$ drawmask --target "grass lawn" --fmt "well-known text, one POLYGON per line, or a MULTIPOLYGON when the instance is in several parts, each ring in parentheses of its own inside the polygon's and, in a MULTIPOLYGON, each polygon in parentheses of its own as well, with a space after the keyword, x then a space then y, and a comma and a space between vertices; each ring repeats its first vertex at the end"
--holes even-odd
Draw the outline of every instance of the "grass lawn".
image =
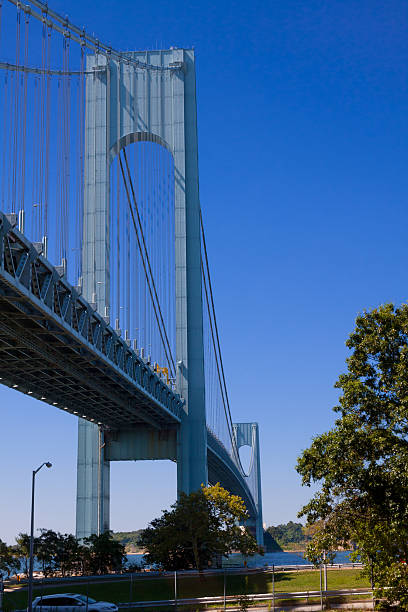
MULTIPOLYGON (((113 602, 144 601, 153 600, 170 599, 174 598, 174 579, 161 577, 148 579, 138 574, 133 581, 132 588, 132 594, 130 580, 113 581, 87 584, 83 582, 66 584, 59 586, 36 586, 34 590, 34 597, 43 594, 70 592, 87 594, 95 599, 113 602)), ((222 595, 224 581, 223 574, 199 577, 182 577, 178 579, 178 598, 222 595)), ((227 595, 248 593, 272 593, 272 574, 260 572, 246 575, 227 575, 227 595)), ((299 571, 297 572, 281 572, 275 574, 275 592, 319 590, 319 571, 299 571)), ((361 577, 361 571, 357 569, 348 570, 328 570, 328 589, 353 588, 361 588, 369 586, 367 579, 361 577)), ((22 609, 27 606, 27 591, 17 587, 13 592, 4 594, 4 610, 22 609)))

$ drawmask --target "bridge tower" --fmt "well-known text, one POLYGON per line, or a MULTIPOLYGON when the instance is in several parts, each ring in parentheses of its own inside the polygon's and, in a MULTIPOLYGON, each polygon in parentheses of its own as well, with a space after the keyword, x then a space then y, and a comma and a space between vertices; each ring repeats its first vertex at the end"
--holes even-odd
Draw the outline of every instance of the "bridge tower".
POLYGON ((144 427, 116 432, 114 442, 107 446, 105 432, 92 423, 79 419, 77 482, 77 538, 109 529, 109 462, 113 460, 160 459, 169 458, 177 461, 178 491, 191 492, 207 481, 207 436, 205 406, 204 363, 201 278, 195 66, 194 51, 181 49, 129 53, 132 62, 119 61, 103 54, 95 54, 87 57, 85 132, 85 176, 83 260, 83 295, 103 316, 109 313, 110 287, 109 257, 110 253, 110 165, 120 150, 129 144, 140 141, 151 141, 166 147, 173 157, 175 181, 176 347, 177 373, 177 390, 186 402, 180 427, 163 437, 163 433, 144 427))
POLYGON ((259 428, 257 423, 233 423, 233 431, 236 442, 236 446, 237 450, 244 446, 249 446, 252 451, 247 477, 252 480, 252 488, 256 510, 256 519, 251 518, 248 525, 253 531, 259 545, 263 546, 264 541, 263 530, 262 505, 261 477, 260 462, 259 428))

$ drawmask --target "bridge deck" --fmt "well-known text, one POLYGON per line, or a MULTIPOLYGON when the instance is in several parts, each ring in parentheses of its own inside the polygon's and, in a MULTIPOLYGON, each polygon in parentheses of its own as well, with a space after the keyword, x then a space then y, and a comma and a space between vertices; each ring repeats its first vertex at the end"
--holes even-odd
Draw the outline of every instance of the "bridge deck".
POLYGON ((21 233, 14 229, 6 216, 0 213, 0 382, 84 418, 113 428, 146 423, 159 429, 181 420, 182 400, 150 366, 132 350, 127 344, 58 272, 21 233))

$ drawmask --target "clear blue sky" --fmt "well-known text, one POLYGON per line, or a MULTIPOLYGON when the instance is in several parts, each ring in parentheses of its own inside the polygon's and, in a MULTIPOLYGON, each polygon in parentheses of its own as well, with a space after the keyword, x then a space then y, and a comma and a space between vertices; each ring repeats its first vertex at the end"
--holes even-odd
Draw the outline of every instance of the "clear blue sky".
MULTIPOLYGON (((200 186, 224 357, 234 419, 260 422, 265 523, 272 524, 293 520, 311 491, 303 490, 294 468, 298 454, 309 445, 313 436, 329 428, 335 420, 331 408, 336 402, 335 379, 344 368, 345 342, 358 312, 388 301, 403 302, 408 298, 407 126, 408 6, 407 0, 319 0, 165 2, 51 0, 49 5, 119 49, 126 50, 175 46, 195 46, 197 58, 200 186)), ((5 388, 0 388, 1 422, 0 454, 1 474, 0 538, 11 543, 16 532, 29 530, 29 501, 31 470, 45 460, 53 461, 54 469, 38 474, 37 526, 73 532, 75 516, 76 422, 73 417, 5 388)), ((111 526, 115 531, 141 528, 175 499, 176 469, 171 462, 114 464, 112 470, 111 526)))

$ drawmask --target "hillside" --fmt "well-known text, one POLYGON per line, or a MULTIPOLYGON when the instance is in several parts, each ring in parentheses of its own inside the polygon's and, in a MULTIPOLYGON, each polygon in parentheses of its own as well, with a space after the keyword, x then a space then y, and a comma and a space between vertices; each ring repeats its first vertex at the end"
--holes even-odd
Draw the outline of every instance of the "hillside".
POLYGON ((136 531, 124 532, 117 532, 113 534, 114 539, 122 543, 125 547, 127 553, 142 552, 138 544, 139 537, 142 531, 141 529, 136 531))
POLYGON ((273 537, 280 547, 286 550, 303 550, 306 546, 310 539, 305 529, 301 523, 295 523, 291 520, 286 524, 282 524, 275 526, 269 526, 266 531, 273 537))

